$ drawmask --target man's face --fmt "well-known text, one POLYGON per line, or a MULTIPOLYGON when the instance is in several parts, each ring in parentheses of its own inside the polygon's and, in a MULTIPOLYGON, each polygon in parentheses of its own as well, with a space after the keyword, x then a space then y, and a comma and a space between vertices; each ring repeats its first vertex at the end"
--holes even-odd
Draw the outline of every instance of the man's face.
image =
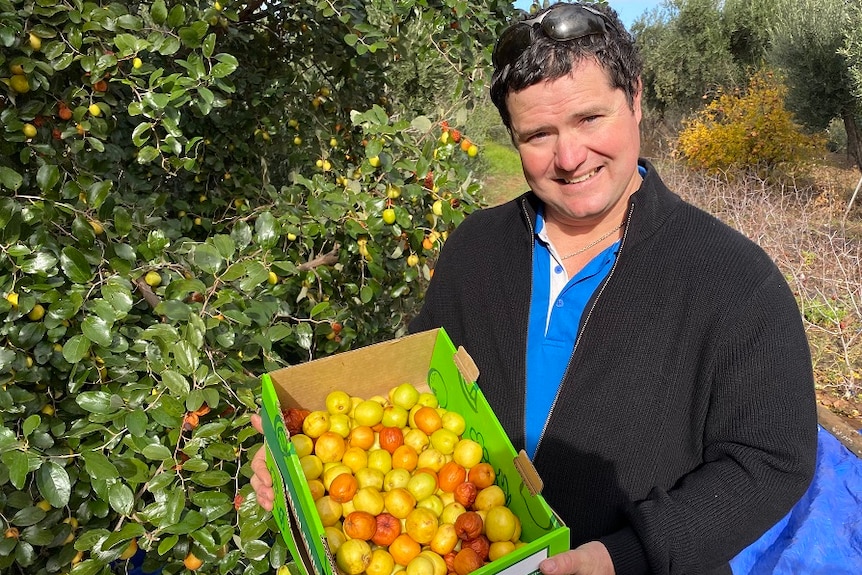
POLYGON ((542 82, 508 95, 507 100, 514 142, 519 152, 526 180, 557 221, 562 224, 576 226, 591 226, 607 219, 621 221, 626 210, 628 197, 638 189, 641 181, 637 168, 640 141, 641 97, 639 91, 631 109, 622 90, 612 88, 605 72, 594 61, 588 60, 575 67, 569 76, 542 82))

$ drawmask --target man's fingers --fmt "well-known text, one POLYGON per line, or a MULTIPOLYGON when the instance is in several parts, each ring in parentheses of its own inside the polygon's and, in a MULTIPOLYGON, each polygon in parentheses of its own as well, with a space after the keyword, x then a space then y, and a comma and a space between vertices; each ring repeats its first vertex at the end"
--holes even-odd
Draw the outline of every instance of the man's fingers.
POLYGON ((259 414, 251 414, 251 423, 253 428, 260 433, 263 433, 262 423, 262 419, 259 414))

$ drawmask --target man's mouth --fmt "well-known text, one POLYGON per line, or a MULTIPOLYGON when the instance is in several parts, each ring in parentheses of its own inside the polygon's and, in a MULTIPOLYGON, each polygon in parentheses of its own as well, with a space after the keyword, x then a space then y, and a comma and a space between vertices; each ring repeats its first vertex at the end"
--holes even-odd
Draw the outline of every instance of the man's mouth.
POLYGON ((597 168, 589 172, 580 176, 572 178, 562 178, 561 180, 567 184, 576 184, 581 183, 589 179, 594 176, 599 172, 599 168, 597 168))

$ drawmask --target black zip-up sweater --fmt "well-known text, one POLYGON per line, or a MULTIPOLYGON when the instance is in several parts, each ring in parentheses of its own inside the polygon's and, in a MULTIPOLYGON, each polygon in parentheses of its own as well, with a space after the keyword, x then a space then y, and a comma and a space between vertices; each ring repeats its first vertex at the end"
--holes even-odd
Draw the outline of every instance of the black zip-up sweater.
MULTIPOLYGON (((785 515, 808 487, 815 464, 817 424, 810 352, 796 301, 777 267, 758 245, 667 189, 651 164, 641 159, 648 171, 640 190, 632 196, 619 257, 608 278, 587 305, 576 345, 533 461, 545 483, 543 494, 571 530, 572 547, 591 540, 602 540, 613 559, 617 575, 730 573, 728 561, 785 515)), ((479 367, 479 384, 517 450, 524 448, 526 352, 537 197, 528 193, 508 203, 473 213, 447 238, 420 314, 409 326, 413 332, 444 326, 456 346, 463 345, 479 367)))

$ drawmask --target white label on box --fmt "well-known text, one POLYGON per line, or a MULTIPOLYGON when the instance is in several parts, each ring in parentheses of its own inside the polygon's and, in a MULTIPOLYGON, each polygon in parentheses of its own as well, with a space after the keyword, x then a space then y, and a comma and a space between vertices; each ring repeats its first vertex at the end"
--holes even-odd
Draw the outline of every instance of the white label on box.
POLYGON ((537 552, 506 568, 497 573, 496 575, 528 575, 534 573, 539 573, 539 563, 548 557, 548 551, 546 547, 537 552))

